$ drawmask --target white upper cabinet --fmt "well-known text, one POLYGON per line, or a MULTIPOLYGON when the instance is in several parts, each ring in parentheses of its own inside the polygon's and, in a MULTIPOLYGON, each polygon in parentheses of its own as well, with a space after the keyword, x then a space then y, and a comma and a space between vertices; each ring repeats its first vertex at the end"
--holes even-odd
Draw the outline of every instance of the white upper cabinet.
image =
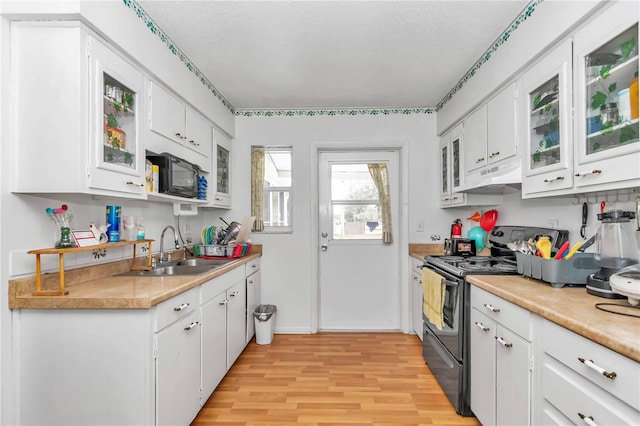
POLYGON ((141 117, 145 115, 144 98, 144 75, 121 56, 94 37, 78 22, 69 22, 61 25, 44 22, 14 22, 11 26, 11 77, 12 107, 16 117, 11 128, 12 165, 12 191, 30 193, 79 193, 144 199, 144 156, 141 141, 141 117))
POLYGON ((464 163, 464 188, 473 187, 481 177, 502 171, 501 167, 495 168, 495 164, 503 163, 503 160, 514 158, 518 153, 518 149, 516 133, 516 83, 510 83, 494 96, 464 119, 464 141, 462 148, 464 163))
POLYGON ((208 187, 211 195, 209 197, 210 202, 207 206, 222 208, 231 208, 232 204, 231 191, 231 160, 232 148, 231 139, 217 129, 213 129, 214 146, 213 150, 214 168, 212 175, 213 182, 208 183, 208 187))
POLYGON ((464 182, 462 171, 462 147, 466 140, 466 128, 461 123, 440 138, 440 149, 439 153, 440 169, 440 208, 467 206, 468 205, 494 205, 501 204, 503 199, 501 194, 469 194, 457 191, 464 182))
POLYGON ((197 165, 205 172, 210 172, 212 168, 211 158, 212 140, 212 127, 206 119, 200 114, 186 105, 157 83, 150 82, 149 87, 150 109, 150 129, 168 140, 155 137, 150 139, 148 147, 151 151, 164 152, 169 152, 185 160, 197 165), (167 144, 167 140, 176 144, 167 144))
POLYGON ((580 192, 602 189, 618 189, 640 185, 640 146, 639 139, 637 82, 634 88, 632 83, 638 72, 638 8, 636 2, 619 2, 611 5, 574 35, 574 64, 576 80, 576 152, 574 156, 574 183, 580 192))
POLYGON ((531 197, 549 191, 570 188, 573 184, 573 136, 571 114, 572 89, 571 84, 571 69, 572 47, 570 41, 565 41, 537 63, 525 73, 521 80, 522 94, 519 100, 519 108, 523 118, 520 128, 520 140, 524 146, 522 192, 523 198, 531 197))
POLYGON ((465 175, 482 167, 487 165, 487 105, 485 104, 464 119, 464 146, 463 150, 464 156, 464 167, 465 175))
POLYGON ((511 83, 495 96, 487 102, 487 160, 489 164, 493 164, 514 156, 518 153, 518 147, 516 139, 516 83, 511 83))

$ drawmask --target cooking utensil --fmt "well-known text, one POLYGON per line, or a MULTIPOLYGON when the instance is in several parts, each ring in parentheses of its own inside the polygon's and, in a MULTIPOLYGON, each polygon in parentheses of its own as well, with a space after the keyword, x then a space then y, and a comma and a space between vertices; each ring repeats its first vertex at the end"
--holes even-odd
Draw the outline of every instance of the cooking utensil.
POLYGON ((557 252, 554 258, 554 259, 558 260, 562 259, 564 254, 567 253, 570 247, 570 243, 571 242, 567 241, 563 243, 563 244, 557 252))
POLYGON ((485 231, 490 231, 494 227, 497 221, 498 215, 497 210, 493 209, 494 210, 489 210, 483 213, 480 218, 479 223, 480 227, 485 231))
POLYGON ((563 257, 563 259, 567 260, 571 258, 581 247, 583 245, 583 241, 579 241, 578 243, 574 244, 566 255, 566 256, 563 257))
POLYGON ((586 241, 582 244, 582 245, 578 250, 579 252, 583 252, 589 247, 594 244, 596 237, 596 235, 595 235, 591 237, 586 241))
POLYGON ((604 213, 605 205, 606 207, 606 202, 604 201, 602 201, 600 205, 600 212, 603 213, 604 213))
POLYGON ((536 248, 540 251, 541 255, 544 259, 550 259, 551 255, 551 243, 548 237, 541 237, 536 243, 536 248))
POLYGON ((587 221, 588 213, 588 204, 584 201, 582 208, 582 224, 580 230, 580 234, 582 238, 585 238, 585 234, 587 221))

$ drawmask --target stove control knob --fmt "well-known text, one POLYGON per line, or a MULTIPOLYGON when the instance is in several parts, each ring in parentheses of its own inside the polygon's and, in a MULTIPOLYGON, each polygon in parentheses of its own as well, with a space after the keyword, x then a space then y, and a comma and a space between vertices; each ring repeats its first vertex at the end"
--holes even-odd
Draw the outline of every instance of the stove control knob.
POLYGON ((495 236, 500 237, 504 236, 504 232, 500 230, 494 230, 491 235, 495 236))

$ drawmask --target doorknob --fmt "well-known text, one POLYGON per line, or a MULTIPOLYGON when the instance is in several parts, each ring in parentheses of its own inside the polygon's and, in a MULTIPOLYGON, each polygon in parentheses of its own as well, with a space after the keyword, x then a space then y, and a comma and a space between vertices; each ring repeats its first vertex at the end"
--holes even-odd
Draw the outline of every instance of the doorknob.
POLYGON ((322 232, 321 235, 324 239, 325 238, 329 235, 328 234, 325 230, 325 232, 322 232))
POLYGON ((321 246, 321 250, 323 251, 327 251, 328 247, 326 244, 324 244, 321 246))

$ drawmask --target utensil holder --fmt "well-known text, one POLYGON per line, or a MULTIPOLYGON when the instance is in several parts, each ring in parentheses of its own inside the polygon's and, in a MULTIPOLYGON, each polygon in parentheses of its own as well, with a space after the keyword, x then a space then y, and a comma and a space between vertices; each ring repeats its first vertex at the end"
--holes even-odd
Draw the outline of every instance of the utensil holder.
POLYGON ((586 285, 586 280, 589 275, 601 269, 596 263, 594 254, 590 253, 576 253, 570 259, 566 260, 545 259, 541 257, 516 252, 518 272, 524 276, 529 277, 549 283, 553 288, 560 288, 566 285, 586 285))

